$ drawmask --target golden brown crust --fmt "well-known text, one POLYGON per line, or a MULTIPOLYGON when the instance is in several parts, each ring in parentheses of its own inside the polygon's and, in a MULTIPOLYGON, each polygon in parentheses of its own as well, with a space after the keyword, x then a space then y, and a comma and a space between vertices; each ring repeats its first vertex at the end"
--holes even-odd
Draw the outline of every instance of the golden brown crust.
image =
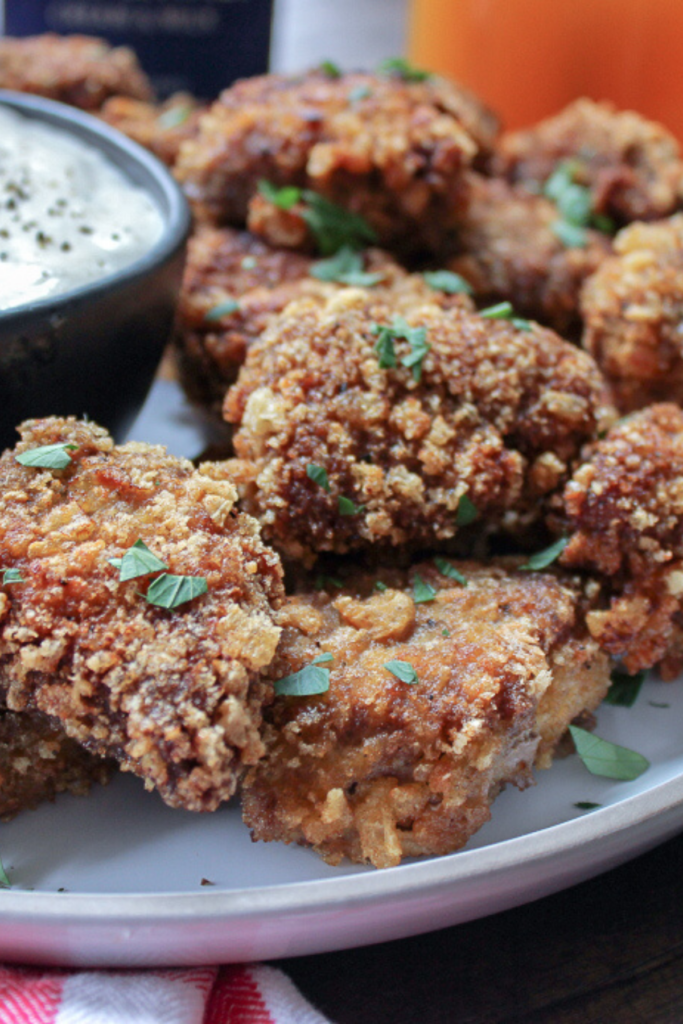
POLYGON ((381 245, 406 251, 439 248, 462 202, 462 169, 473 161, 484 141, 492 138, 490 113, 477 114, 473 99, 438 80, 412 84, 390 76, 354 73, 332 78, 317 70, 298 76, 269 75, 236 83, 225 91, 202 119, 198 137, 183 146, 176 170, 199 217, 215 224, 245 224, 249 202, 260 179, 309 188, 365 217, 377 233, 381 245), (476 132, 479 145, 469 132, 476 132))
POLYGON ((238 380, 226 399, 226 419, 238 426, 233 442, 241 462, 234 466, 244 485, 246 508, 261 520, 265 536, 290 558, 309 558, 318 551, 344 552, 366 545, 432 544, 455 536, 457 508, 464 494, 475 504, 482 524, 499 524, 507 512, 541 514, 543 498, 562 484, 570 461, 610 418, 612 410, 603 403, 603 382, 592 360, 548 330, 535 325, 525 332, 504 321, 487 319, 460 308, 444 310, 435 305, 412 305, 404 314, 409 326, 424 328, 430 348, 423 361, 420 383, 400 361, 411 352, 406 340, 395 341, 396 367, 380 369, 375 324, 391 324, 397 311, 366 291, 347 288, 322 307, 309 301, 290 305, 251 348, 238 380), (327 492, 307 476, 310 463, 326 468, 331 491, 327 492), (353 516, 339 513, 338 498, 349 498, 363 510, 353 516))
POLYGON ((118 95, 106 100, 99 114, 102 119, 154 153, 163 162, 171 167, 175 164, 182 143, 196 134, 203 109, 191 95, 186 93, 176 93, 160 104, 118 95))
POLYGON ((586 634, 579 609, 583 599, 576 579, 512 571, 499 566, 455 563, 468 580, 466 588, 441 575, 431 563, 423 563, 407 573, 384 571, 375 576, 351 575, 342 591, 299 594, 289 599, 279 615, 284 634, 269 673, 274 680, 301 669, 323 652, 331 652, 329 692, 315 697, 278 697, 267 712, 266 757, 247 774, 243 790, 243 814, 255 838, 308 844, 333 864, 345 857, 383 867, 395 865, 405 856, 446 854, 460 847, 490 816, 490 804, 506 782, 525 788, 532 780, 532 764, 549 765, 555 745, 573 718, 597 706, 609 686, 608 660, 586 634), (403 683, 384 667, 395 659, 415 668, 419 682, 403 683), (433 601, 415 604, 411 587, 418 575, 437 592, 433 601), (381 593, 373 589, 378 577, 390 588, 381 593))
POLYGON ((48 33, 34 37, 0 39, 0 87, 45 96, 90 111, 98 111, 109 97, 118 95, 127 96, 146 101, 152 99, 152 91, 146 76, 139 66, 133 51, 125 47, 111 47, 105 40, 81 35, 62 36, 48 33))
POLYGON ((616 402, 622 411, 629 412, 655 402, 673 401, 683 405, 683 337, 680 330, 683 317, 683 215, 679 214, 669 219, 648 224, 635 223, 619 232, 614 241, 615 256, 605 261, 595 274, 585 282, 581 298, 581 311, 584 321, 583 346, 593 355, 611 384, 616 402))
POLYGON ((20 714, 0 709, 0 819, 8 820, 24 809, 32 809, 45 800, 53 800, 58 793, 67 792, 85 796, 93 783, 106 784, 115 769, 115 763, 94 756, 65 734, 64 729, 40 713, 20 714))
POLYGON ((456 235, 456 254, 449 262, 449 267, 469 280, 479 303, 484 304, 505 300, 512 302, 518 315, 530 317, 548 325, 565 336, 577 334, 580 326, 578 302, 581 284, 600 264, 611 251, 610 240, 596 231, 587 230, 585 247, 566 247, 551 228, 559 219, 557 208, 548 200, 498 178, 490 179, 472 173, 469 177, 469 198, 456 235))
POLYGON ((232 794, 243 764, 253 763, 263 751, 258 732, 262 704, 269 691, 258 675, 273 656, 279 633, 271 615, 282 594, 279 559, 261 543, 257 523, 234 510, 236 492, 222 468, 209 462, 195 471, 189 462, 168 456, 162 448, 132 443, 117 448, 102 428, 72 420, 52 419, 25 423, 20 444, 0 458, 0 566, 19 569, 25 583, 6 584, 0 594, 0 688, 10 710, 37 709, 61 723, 68 735, 99 756, 111 756, 157 789, 168 804, 194 810, 211 810, 232 794), (139 538, 177 575, 205 577, 209 592, 171 611, 156 607, 144 600, 150 576, 121 583, 109 559, 119 557, 139 538), (13 455, 40 445, 68 442, 78 445, 66 470, 22 467, 13 455))
POLYGON ((495 169, 514 182, 541 184, 545 182, 559 163, 571 158, 576 180, 591 189, 594 212, 612 216, 621 224, 637 219, 652 220, 672 214, 681 204, 683 167, 676 138, 662 126, 631 111, 619 111, 610 103, 579 99, 555 115, 528 129, 506 134, 501 139, 495 169))

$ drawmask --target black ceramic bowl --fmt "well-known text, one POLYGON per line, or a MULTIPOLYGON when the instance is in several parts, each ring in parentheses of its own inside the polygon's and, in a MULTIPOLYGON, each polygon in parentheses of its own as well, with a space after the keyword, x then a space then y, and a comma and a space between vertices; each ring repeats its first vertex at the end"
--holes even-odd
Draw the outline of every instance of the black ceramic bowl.
POLYGON ((25 116, 59 128, 100 151, 134 183, 145 190, 161 211, 163 226, 161 236, 145 255, 116 272, 61 295, 0 311, 0 447, 16 443, 16 427, 23 419, 53 415, 85 415, 110 429, 118 440, 122 439, 143 402, 170 332, 181 279, 190 216, 184 197, 166 168, 152 155, 126 137, 79 110, 42 98, 0 90, 0 103, 25 116))

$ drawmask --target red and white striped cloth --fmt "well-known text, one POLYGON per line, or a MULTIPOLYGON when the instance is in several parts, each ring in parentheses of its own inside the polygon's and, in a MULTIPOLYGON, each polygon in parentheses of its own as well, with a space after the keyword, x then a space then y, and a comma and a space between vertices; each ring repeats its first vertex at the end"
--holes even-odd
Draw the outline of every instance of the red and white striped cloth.
POLYGON ((0 1024, 330 1024, 329 1020, 314 1010, 282 972, 269 967, 248 965, 231 967, 132 971, 93 971, 73 972, 32 968, 0 967, 0 1024))

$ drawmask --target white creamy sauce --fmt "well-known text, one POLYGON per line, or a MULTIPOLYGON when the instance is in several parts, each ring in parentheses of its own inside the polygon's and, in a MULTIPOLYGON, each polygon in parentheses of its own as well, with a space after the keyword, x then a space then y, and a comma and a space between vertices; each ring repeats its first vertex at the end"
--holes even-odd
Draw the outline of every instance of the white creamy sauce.
POLYGON ((0 106, 0 310, 68 292, 82 285, 107 276, 136 260, 152 247, 162 232, 162 219, 159 210, 145 192, 131 182, 97 150, 68 133, 0 106))

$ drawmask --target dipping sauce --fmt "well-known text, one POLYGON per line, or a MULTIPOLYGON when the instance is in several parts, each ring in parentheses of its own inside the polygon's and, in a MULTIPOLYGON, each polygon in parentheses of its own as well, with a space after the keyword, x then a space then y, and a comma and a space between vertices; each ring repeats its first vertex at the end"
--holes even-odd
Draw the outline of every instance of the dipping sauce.
POLYGON ((152 200, 99 152, 68 133, 0 106, 0 309, 7 309, 67 292, 110 275, 137 260, 151 248, 162 233, 162 216, 152 200))

